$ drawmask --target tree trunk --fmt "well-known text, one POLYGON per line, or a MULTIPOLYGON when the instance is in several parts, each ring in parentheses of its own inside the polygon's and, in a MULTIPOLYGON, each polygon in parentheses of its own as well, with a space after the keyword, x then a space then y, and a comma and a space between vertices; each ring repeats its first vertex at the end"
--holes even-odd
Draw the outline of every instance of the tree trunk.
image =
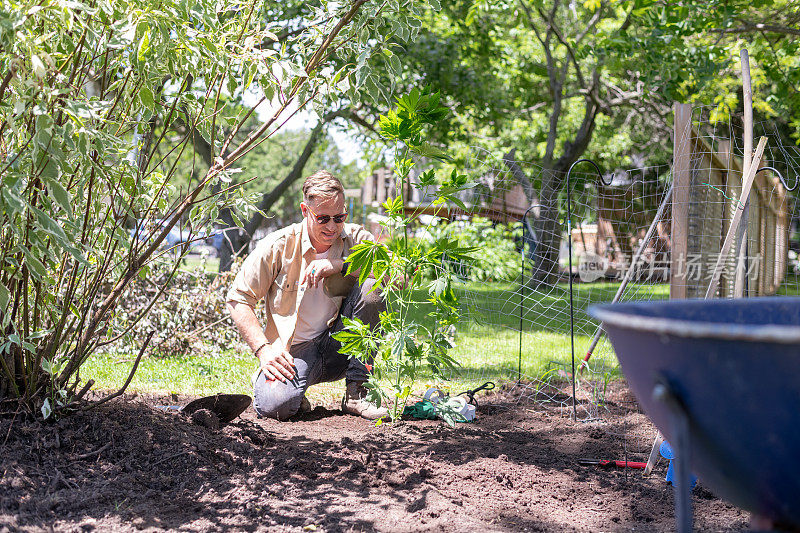
POLYGON ((540 285, 544 284, 551 285, 557 282, 559 275, 559 267, 558 262, 561 240, 561 226, 558 220, 559 205, 558 196, 564 180, 562 176, 544 169, 542 179, 542 187, 540 197, 540 210, 539 217, 534 220, 534 229, 538 238, 538 242, 535 265, 531 278, 534 285, 540 285))
MULTIPOLYGON (((573 140, 565 143, 563 153, 550 170, 543 169, 540 214, 534 225, 539 241, 536 265, 532 277, 532 285, 553 285, 559 280, 559 267, 558 263, 562 234, 562 229, 558 219, 559 208, 558 197, 565 184, 567 172, 571 165, 581 157, 588 147, 595 125, 595 121, 599 109, 591 95, 587 95, 585 103, 585 114, 581 125, 573 140)), ((591 91, 596 91, 597 83, 591 91)))
POLYGON ((243 238, 239 235, 241 233, 234 222, 229 209, 222 209, 220 212, 220 217, 225 227, 222 231, 222 243, 218 251, 219 261, 219 266, 218 270, 220 273, 230 270, 234 260, 241 253, 241 249, 250 239, 243 243, 243 238))
POLYGON ((503 162, 509 169, 511 171, 514 178, 521 186, 526 197, 529 206, 532 205, 536 197, 534 188, 530 181, 515 159, 516 152, 516 148, 512 148, 502 158, 503 162))

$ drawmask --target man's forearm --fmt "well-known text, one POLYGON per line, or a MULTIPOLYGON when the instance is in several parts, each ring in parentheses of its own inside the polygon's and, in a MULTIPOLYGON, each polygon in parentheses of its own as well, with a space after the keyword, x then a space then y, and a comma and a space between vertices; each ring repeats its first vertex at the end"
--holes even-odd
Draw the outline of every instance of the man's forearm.
POLYGON ((263 328, 258 319, 252 307, 242 303, 236 302, 227 302, 228 310, 239 331, 240 335, 250 348, 254 352, 268 342, 264 333, 263 328))

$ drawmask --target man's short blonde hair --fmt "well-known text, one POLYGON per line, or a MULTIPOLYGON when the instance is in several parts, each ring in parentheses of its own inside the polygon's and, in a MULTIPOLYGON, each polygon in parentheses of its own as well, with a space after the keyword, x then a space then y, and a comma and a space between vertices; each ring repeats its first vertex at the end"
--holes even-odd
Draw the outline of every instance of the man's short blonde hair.
POLYGON ((316 198, 322 198, 327 199, 334 198, 339 194, 344 195, 344 188, 340 180, 325 170, 319 170, 307 177, 302 188, 304 199, 307 202, 316 198))

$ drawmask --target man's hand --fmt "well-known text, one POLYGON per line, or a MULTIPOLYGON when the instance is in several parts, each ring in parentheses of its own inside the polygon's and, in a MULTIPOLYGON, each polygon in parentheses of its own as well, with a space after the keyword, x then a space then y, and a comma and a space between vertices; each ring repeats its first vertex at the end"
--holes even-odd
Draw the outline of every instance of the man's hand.
POLYGON ((293 357, 286 351, 275 345, 266 345, 259 350, 258 356, 261 368, 263 371, 267 380, 271 381, 276 380, 284 382, 288 379, 292 379, 295 375, 294 362, 293 357))
POLYGON ((296 373, 293 358, 288 352, 282 349, 279 341, 273 344, 268 344, 262 328, 253 309, 249 305, 232 301, 228 301, 228 307, 229 311, 243 338, 252 350, 256 350, 255 354, 259 360, 260 366, 267 380, 272 381, 277 380, 283 382, 294 377, 296 373))
POLYGON ((337 273, 341 273, 343 266, 343 261, 339 259, 332 260, 328 259, 318 259, 310 262, 307 266, 301 278, 300 285, 310 288, 316 287, 320 282, 323 279, 337 273))

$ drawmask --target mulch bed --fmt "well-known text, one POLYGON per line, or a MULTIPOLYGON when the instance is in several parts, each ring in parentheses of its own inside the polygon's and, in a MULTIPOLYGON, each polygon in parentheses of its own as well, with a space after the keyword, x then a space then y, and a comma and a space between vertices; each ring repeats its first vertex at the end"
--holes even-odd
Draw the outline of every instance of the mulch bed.
MULTIPOLYGON (((625 449, 633 460, 646 460, 650 440, 630 435, 656 435, 645 415, 616 403, 617 413, 602 422, 576 423, 565 417, 561 408, 516 399, 511 391, 480 397, 479 421, 452 429, 437 421, 404 421, 381 427, 322 405, 295 422, 260 421, 251 410, 218 431, 192 423, 187 416, 153 407, 177 402, 174 397, 136 397, 118 401, 50 423, 3 415, 0 419, 0 531, 97 531, 166 530, 199 531, 237 530, 252 531, 674 531, 673 493, 664 480, 665 465, 660 464, 652 476, 643 479, 638 471, 609 470, 577 465, 579 457, 619 459, 625 449)), ((718 499, 700 485, 694 492, 695 528, 704 531, 737 531, 748 528, 749 514, 718 499)))

